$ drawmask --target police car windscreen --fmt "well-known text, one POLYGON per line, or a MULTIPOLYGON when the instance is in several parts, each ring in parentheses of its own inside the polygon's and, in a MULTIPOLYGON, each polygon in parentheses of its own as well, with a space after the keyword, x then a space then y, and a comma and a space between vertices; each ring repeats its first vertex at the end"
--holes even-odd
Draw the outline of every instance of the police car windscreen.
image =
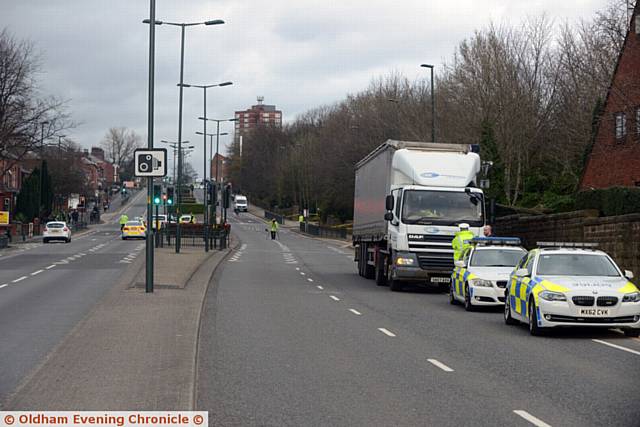
POLYGON ((463 192, 417 190, 409 190, 404 192, 402 218, 405 223, 448 225, 457 225, 460 223, 467 223, 473 226, 479 226, 483 225, 483 206, 481 195, 477 194, 469 195, 463 192))
POLYGON ((545 254, 540 256, 537 271, 537 275, 557 275, 580 276, 621 276, 613 264, 607 257, 602 255, 578 254, 545 254))
POLYGON ((479 250, 476 250, 473 255, 470 264, 471 266, 484 267, 514 267, 526 253, 524 250, 487 249, 483 249, 479 250))

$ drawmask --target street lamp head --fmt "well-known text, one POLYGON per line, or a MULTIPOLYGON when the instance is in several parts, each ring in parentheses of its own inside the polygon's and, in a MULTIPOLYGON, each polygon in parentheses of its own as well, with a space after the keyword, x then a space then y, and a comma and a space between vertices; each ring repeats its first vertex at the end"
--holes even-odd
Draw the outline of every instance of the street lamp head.
POLYGON ((419 66, 423 67, 428 68, 434 68, 434 66, 429 64, 422 64, 419 66))
POLYGON ((176 85, 179 87, 191 87, 191 85, 189 84, 181 83, 183 84, 179 83, 176 85))
POLYGON ((228 135, 228 132, 223 132, 218 135, 220 136, 228 135))
MULTIPOLYGON (((158 25, 162 25, 163 23, 163 21, 157 20, 155 20, 155 24, 158 25)), ((150 19, 144 19, 142 22, 146 24, 150 24, 150 19)))
POLYGON ((198 117, 199 120, 210 120, 208 118, 204 117, 198 117))
POLYGON ((204 24, 207 25, 218 25, 226 23, 224 21, 220 19, 215 19, 217 20, 213 20, 205 21, 204 24))
POLYGON ((233 84, 234 83, 230 81, 226 81, 228 82, 224 82, 217 85, 221 87, 225 86, 228 86, 233 84))
POLYGON ((237 118, 233 118, 228 120, 228 121, 232 122, 239 121, 239 119, 237 118))

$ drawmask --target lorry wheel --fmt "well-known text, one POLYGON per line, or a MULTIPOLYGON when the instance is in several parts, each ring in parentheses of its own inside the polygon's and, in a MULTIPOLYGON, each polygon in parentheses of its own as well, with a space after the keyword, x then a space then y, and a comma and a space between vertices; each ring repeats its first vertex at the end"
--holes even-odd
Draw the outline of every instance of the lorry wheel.
POLYGON ((378 286, 386 286, 387 283, 386 278, 385 266, 386 262, 386 258, 384 255, 380 254, 376 263, 375 274, 375 281, 378 286))
POLYGON ((367 245, 362 245, 362 255, 361 257, 363 265, 363 276, 367 279, 374 279, 375 277, 375 267, 368 264, 368 249, 367 245))
POLYGON ((362 264, 363 260, 362 259, 362 247, 360 244, 357 249, 358 253, 357 267, 359 276, 364 276, 362 264))
POLYGON ((636 337, 636 338, 640 336, 640 329, 628 329, 624 330, 624 335, 628 337, 636 337))

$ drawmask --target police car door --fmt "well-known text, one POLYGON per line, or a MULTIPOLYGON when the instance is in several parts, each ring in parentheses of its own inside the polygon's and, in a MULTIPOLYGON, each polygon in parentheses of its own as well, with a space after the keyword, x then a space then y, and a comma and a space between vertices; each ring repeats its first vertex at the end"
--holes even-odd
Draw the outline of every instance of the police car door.
POLYGON ((523 268, 528 270, 528 276, 524 277, 518 277, 514 274, 510 284, 509 295, 511 308, 513 317, 523 321, 527 321, 527 300, 529 292, 528 291, 535 258, 535 253, 529 253, 527 257, 522 259, 514 272, 523 268))

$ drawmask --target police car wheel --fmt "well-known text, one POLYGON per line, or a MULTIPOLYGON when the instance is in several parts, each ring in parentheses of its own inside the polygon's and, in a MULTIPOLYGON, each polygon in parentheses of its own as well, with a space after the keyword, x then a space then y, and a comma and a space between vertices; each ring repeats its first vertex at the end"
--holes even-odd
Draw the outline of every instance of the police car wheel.
POLYGON ((458 303, 454 295, 454 287, 453 284, 450 288, 449 295, 449 301, 451 305, 457 305, 458 303))
POLYGON ((531 298, 529 306, 529 330, 531 335, 535 336, 539 336, 543 335, 543 328, 539 327, 538 324, 537 309, 536 311, 535 302, 531 298))
POLYGON ((628 329, 624 330, 624 335, 628 337, 640 337, 640 329, 628 329))
POLYGON ((517 322, 511 315, 510 303, 510 299, 507 295, 506 299, 505 297, 504 315, 505 324, 510 325, 514 325, 518 324, 518 320, 517 322))
POLYGON ((465 284, 464 293, 465 291, 464 302, 464 307, 466 311, 474 311, 475 307, 472 305, 471 301, 471 297, 470 297, 468 284, 465 284))

